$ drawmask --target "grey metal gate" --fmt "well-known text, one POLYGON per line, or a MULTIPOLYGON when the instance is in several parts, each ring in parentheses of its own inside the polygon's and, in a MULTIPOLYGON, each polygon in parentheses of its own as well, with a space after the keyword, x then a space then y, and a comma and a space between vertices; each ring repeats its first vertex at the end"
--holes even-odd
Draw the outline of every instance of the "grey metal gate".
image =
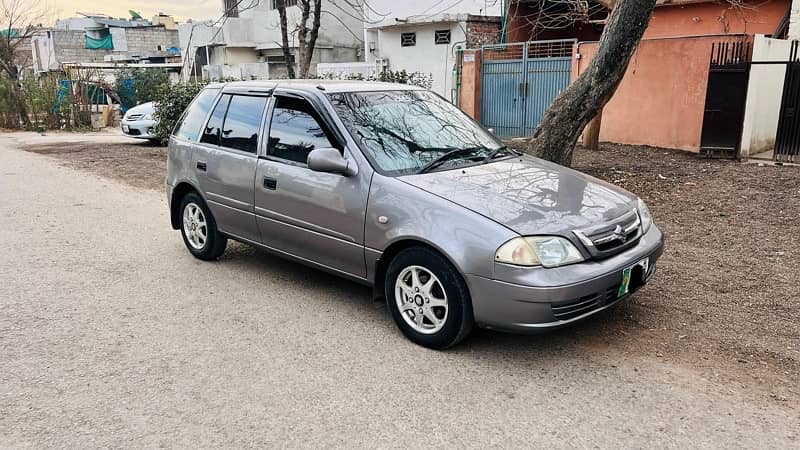
POLYGON ((482 51, 481 109, 481 123, 488 128, 493 128, 498 137, 518 137, 532 134, 548 107, 559 93, 568 86, 571 80, 571 64, 575 39, 553 40, 483 46, 482 51))

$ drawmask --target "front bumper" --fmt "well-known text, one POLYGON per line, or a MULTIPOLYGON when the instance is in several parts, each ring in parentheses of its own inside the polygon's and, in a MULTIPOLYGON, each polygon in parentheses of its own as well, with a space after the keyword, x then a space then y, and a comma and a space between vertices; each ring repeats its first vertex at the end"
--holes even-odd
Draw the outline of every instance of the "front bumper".
POLYGON ((155 132, 154 130, 156 122, 153 120, 145 120, 127 121, 123 119, 121 122, 121 127, 124 134, 130 137, 142 139, 152 139, 156 138, 155 132))
POLYGON ((496 265, 494 279, 473 275, 465 275, 472 298, 474 318, 480 327, 523 333, 530 333, 559 328, 584 319, 614 306, 628 298, 630 294, 618 296, 624 270, 646 259, 648 263, 647 271, 640 265, 632 271, 629 293, 634 292, 652 278, 655 272, 657 260, 663 252, 664 236, 656 226, 652 226, 634 247, 602 261, 590 261, 552 269, 512 267, 500 264, 496 265))

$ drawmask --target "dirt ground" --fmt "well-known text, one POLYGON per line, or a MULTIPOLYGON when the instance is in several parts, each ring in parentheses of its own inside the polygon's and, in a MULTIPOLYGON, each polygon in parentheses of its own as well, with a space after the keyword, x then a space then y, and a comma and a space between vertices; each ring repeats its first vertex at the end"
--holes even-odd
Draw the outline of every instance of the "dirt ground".
MULTIPOLYGON (((702 159, 691 153, 645 147, 605 145, 597 152, 577 149, 575 168, 628 189, 642 197, 649 204, 657 223, 667 235, 667 246, 653 282, 614 314, 604 316, 579 332, 591 335, 590 342, 601 353, 614 336, 625 335, 623 351, 630 356, 654 355, 698 370, 710 379, 744 385, 785 406, 796 404, 800 397, 800 247, 800 168, 757 165, 702 159)), ((66 165, 116 179, 144 189, 163 189, 167 149, 144 143, 69 142, 25 145, 26 150, 59 158, 66 165)), ((613 341, 618 348, 620 338, 613 341)))
POLYGON ((42 144, 30 144, 21 146, 26 150, 55 157, 64 161, 68 166, 93 172, 106 177, 122 180, 133 186, 146 189, 163 190, 166 171, 167 148, 144 141, 140 142, 132 140, 129 142, 93 143, 73 142, 58 142, 42 144))

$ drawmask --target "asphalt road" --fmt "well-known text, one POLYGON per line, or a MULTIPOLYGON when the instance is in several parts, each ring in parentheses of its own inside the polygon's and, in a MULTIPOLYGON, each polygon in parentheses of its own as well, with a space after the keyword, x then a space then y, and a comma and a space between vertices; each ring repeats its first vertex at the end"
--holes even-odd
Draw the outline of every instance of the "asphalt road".
POLYGON ((614 352, 616 336, 603 342, 584 342, 580 327, 545 336, 519 337, 481 331, 452 351, 435 352, 411 344, 396 330, 386 309, 372 303, 365 288, 234 243, 216 264, 196 261, 185 250, 178 233, 170 229, 164 194, 137 189, 60 166, 53 159, 12 149, 7 139, 0 144, 0 447, 336 447, 656 447, 797 448, 800 422, 794 409, 755 399, 745 388, 702 379, 690 368, 674 366, 663 358, 622 356, 614 352))

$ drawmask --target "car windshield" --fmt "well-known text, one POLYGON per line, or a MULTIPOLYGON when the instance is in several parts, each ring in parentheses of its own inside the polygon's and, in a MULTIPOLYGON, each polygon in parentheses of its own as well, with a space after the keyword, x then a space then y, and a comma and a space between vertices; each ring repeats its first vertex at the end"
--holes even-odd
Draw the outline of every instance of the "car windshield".
POLYGON ((451 103, 428 91, 401 90, 395 91, 361 92, 331 94, 330 98, 337 113, 354 138, 366 151, 373 162, 385 173, 392 175, 415 173, 435 169, 439 170, 489 160, 504 145, 451 103))

